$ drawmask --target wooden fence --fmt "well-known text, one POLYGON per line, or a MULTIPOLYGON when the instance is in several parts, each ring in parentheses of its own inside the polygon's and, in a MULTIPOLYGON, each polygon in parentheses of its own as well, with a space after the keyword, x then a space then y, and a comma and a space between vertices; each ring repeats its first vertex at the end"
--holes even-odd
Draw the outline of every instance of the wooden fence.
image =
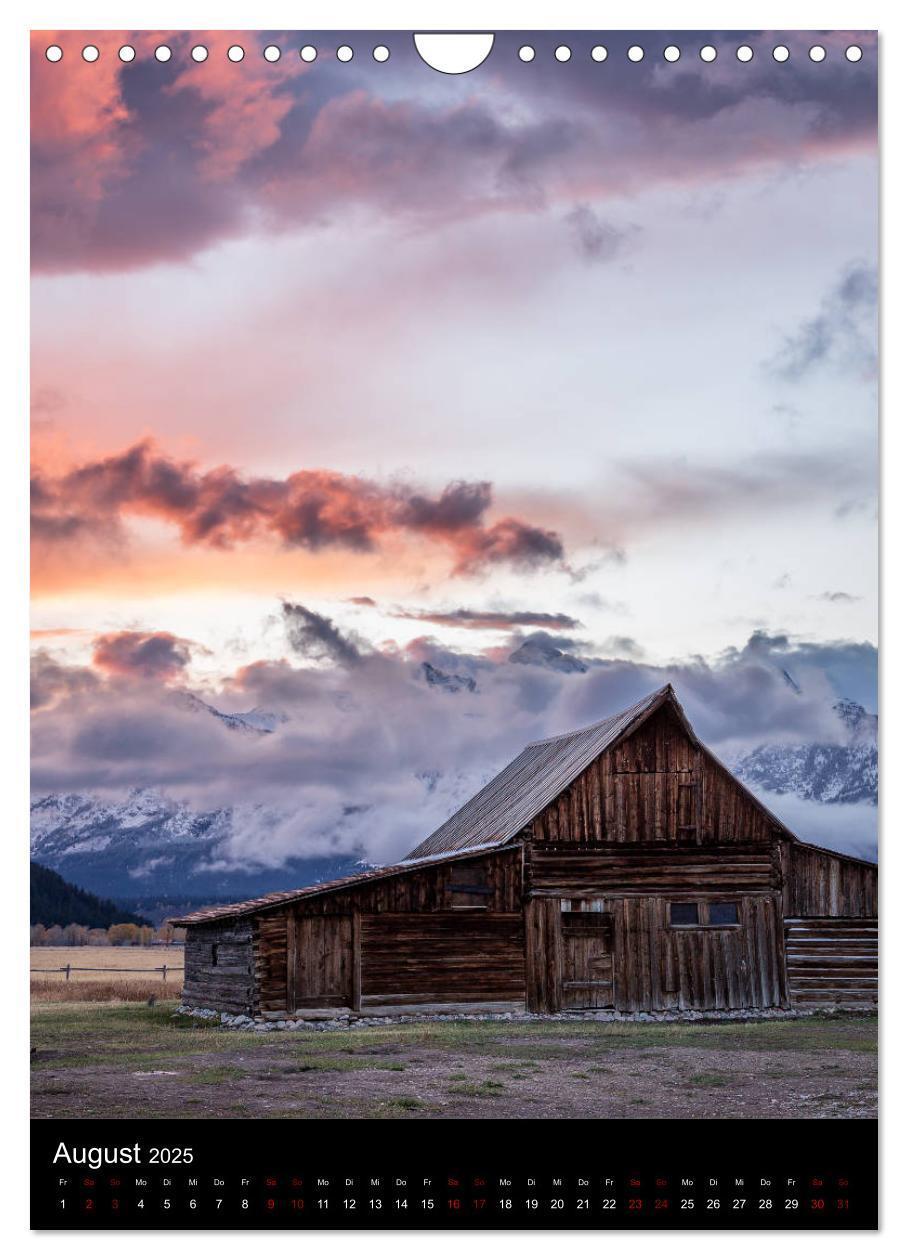
POLYGON ((117 974, 153 974, 160 973, 162 977, 162 982, 166 984, 168 972, 183 972, 185 968, 178 966, 169 966, 165 964, 159 967, 151 968, 114 968, 92 967, 76 967, 69 964, 56 968, 30 968, 31 973, 50 974, 56 974, 65 973, 66 981, 70 980, 71 972, 105 972, 117 974))

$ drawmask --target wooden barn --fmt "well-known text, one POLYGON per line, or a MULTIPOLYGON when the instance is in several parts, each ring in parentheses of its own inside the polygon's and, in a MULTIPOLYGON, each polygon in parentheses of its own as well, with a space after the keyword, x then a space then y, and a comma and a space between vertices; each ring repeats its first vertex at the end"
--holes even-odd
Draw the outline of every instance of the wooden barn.
POLYGON ((377 1013, 404 1008, 555 1011, 604 1008, 622 1012, 788 1008, 794 1005, 869 1005, 876 1000, 877 866, 801 842, 724 767, 696 736, 669 685, 622 712, 586 728, 532 744, 400 863, 328 883, 193 913, 177 921, 187 928, 183 1001, 191 1006, 276 1019, 326 1010, 377 1013))

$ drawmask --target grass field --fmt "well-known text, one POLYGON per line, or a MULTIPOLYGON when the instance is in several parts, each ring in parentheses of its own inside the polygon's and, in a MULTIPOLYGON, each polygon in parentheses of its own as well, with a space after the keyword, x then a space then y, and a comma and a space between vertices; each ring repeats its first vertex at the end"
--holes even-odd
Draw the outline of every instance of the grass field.
POLYGON ((173 1001, 150 1007, 143 1004, 33 1003, 32 1108, 34 1117, 169 1117, 412 1118, 829 1117, 874 1116, 876 1104, 876 1018, 824 1017, 747 1024, 531 1023, 426 1023, 322 1032, 236 1032, 174 1014, 173 1001))
POLYGON ((68 963, 73 968, 110 968, 124 973, 118 976, 110 971, 73 971, 68 982, 64 972, 48 974, 30 974, 32 1000, 51 1001, 86 1001, 95 1002, 109 1000, 141 1001, 153 996, 157 998, 178 997, 182 986, 183 974, 181 969, 167 975, 166 987, 160 974, 131 974, 129 969, 150 970, 166 964, 168 968, 183 968, 183 950, 179 947, 86 947, 39 947, 30 949, 30 968, 45 970, 65 967, 68 963))

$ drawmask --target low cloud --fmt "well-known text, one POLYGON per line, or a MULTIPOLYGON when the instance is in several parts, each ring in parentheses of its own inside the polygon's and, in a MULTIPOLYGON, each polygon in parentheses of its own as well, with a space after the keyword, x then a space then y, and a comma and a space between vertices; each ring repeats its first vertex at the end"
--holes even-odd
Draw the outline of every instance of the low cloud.
POLYGON ((54 658, 48 651, 41 649, 33 653, 31 661, 30 700, 32 710, 39 710, 53 705, 63 700, 94 690, 99 684, 98 676, 90 669, 69 667, 54 658))

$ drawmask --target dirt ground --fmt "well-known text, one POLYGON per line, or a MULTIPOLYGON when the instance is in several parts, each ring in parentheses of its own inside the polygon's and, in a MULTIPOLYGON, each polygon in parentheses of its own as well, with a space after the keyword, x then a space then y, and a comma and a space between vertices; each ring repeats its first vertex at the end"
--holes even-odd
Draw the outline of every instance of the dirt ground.
POLYGON ((174 1005, 37 1003, 33 1009, 32 1113, 35 1118, 109 1117, 466 1118, 873 1117, 876 1113, 876 1018, 825 1017, 745 1024, 429 1023, 323 1032, 238 1033, 173 1014, 174 1005))

